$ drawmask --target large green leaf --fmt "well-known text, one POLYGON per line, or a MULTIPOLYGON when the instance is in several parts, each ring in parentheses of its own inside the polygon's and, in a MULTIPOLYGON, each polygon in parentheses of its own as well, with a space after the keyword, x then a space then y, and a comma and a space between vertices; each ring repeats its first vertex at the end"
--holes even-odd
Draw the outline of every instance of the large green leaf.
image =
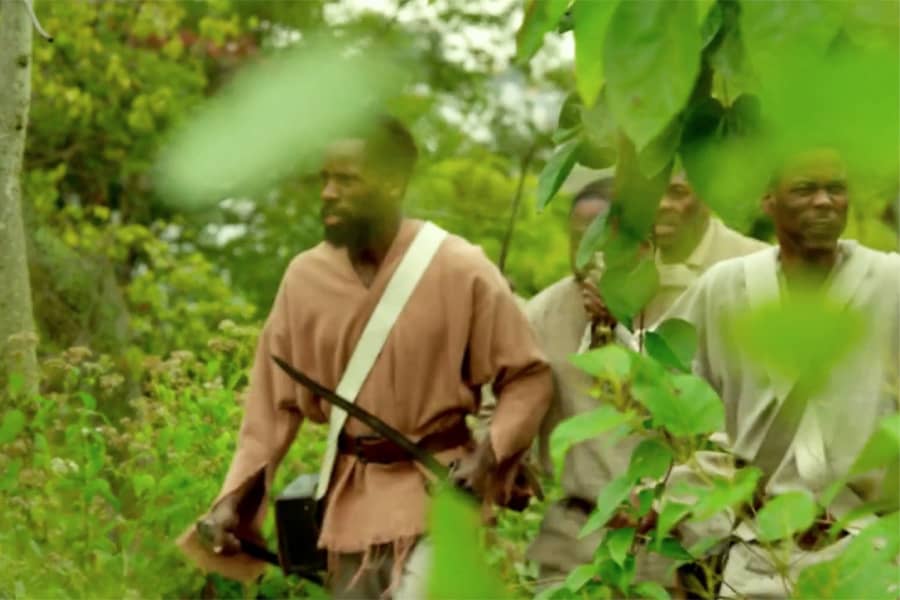
POLYGON ((664 587, 658 583, 650 581, 646 581, 637 584, 631 589, 636 598, 644 598, 652 600, 670 600, 671 597, 664 587))
POLYGON ((584 564, 578 566, 571 570, 566 578, 565 587, 572 592, 576 592, 580 590, 596 575, 596 570, 593 564, 584 564))
POLYGON ((428 587, 429 591, 428 597, 436 600, 445 599, 449 600, 495 598, 504 598, 508 597, 503 585, 489 566, 479 535, 479 512, 469 498, 447 486, 442 486, 432 501, 429 531, 434 550, 428 587))
POLYGON ((692 360, 697 348, 697 338, 696 329, 689 323, 681 319, 667 319, 652 331, 647 333, 645 340, 645 346, 648 354, 668 367, 688 372, 691 371, 692 360))
POLYGON ((668 2, 664 0, 647 0, 640 2, 623 2, 619 4, 608 26, 604 49, 604 65, 611 108, 618 122, 640 150, 662 131, 672 118, 682 110, 689 97, 699 70, 701 45, 700 30, 693 2, 668 2))
POLYGON ((583 353, 571 356, 570 361, 578 368, 595 377, 614 377, 621 380, 629 375, 631 368, 631 353, 620 346, 614 345, 609 345, 594 349, 583 353))
POLYGON ((577 88, 586 106, 593 106, 603 85, 603 46, 608 24, 619 0, 577 0, 573 8, 575 47, 575 64, 577 88))
POLYGON ((768 304, 733 317, 730 324, 732 339, 749 356, 761 365, 792 379, 821 380, 820 374, 852 351, 866 334, 866 321, 859 311, 847 309, 815 293, 804 294, 794 293, 784 302, 768 304))
POLYGON ((630 550, 635 537, 636 529, 630 528, 624 528, 614 529, 608 532, 604 542, 608 549, 610 556, 618 565, 623 566, 627 555, 630 550))
POLYGON ((657 521, 656 538, 660 540, 664 539, 669 532, 685 517, 691 512, 691 506, 675 502, 668 501, 664 504, 662 509, 659 514, 657 521))
POLYGON ((626 474, 613 479, 602 488, 597 498, 595 509, 578 535, 584 537, 602 528, 616 512, 623 501, 628 498, 633 484, 633 479, 626 474))
POLYGON ((605 432, 625 424, 628 419, 628 415, 618 412, 613 406, 605 405, 594 410, 567 418, 557 425, 552 432, 550 439, 551 456, 556 472, 561 474, 565 456, 573 445, 592 439, 605 432))
POLYGON ((629 324, 657 292, 659 284, 659 277, 654 260, 650 257, 644 257, 635 263, 620 265, 608 265, 601 277, 599 284, 599 290, 609 310, 618 321, 629 324))
POLYGON ((596 256, 599 249, 604 245, 608 230, 608 221, 609 211, 597 215, 588 227, 581 239, 576 254, 576 267, 579 269, 585 269, 596 256))
POLYGON ((544 36, 559 23, 569 4, 569 0, 530 0, 526 8, 524 19, 517 33, 516 39, 517 45, 517 60, 523 62, 529 60, 543 44, 544 36))
POLYGON ((156 182, 165 199, 184 209, 204 208, 230 195, 256 192, 300 168, 314 168, 324 147, 336 138, 365 125, 372 117, 373 108, 398 91, 402 83, 401 73, 385 54, 374 48, 350 58, 343 57, 343 48, 327 42, 310 42, 301 47, 270 57, 241 72, 228 87, 199 110, 182 130, 176 133, 173 142, 160 159, 156 182))
POLYGON ((706 434, 721 430, 724 422, 724 409, 720 399, 704 380, 692 375, 676 375, 669 378, 660 373, 660 368, 654 366, 648 361, 643 361, 637 370, 632 389, 633 396, 648 409, 653 418, 654 426, 663 427, 673 434, 680 436, 706 434))
POLYGON ((648 177, 655 177, 673 161, 681 141, 683 125, 681 118, 675 118, 669 124, 638 153, 638 162, 641 172, 648 177))
POLYGON ((17 409, 13 409, 6 412, 0 425, 0 444, 5 444, 15 439, 21 433, 25 426, 26 420, 24 413, 17 409))
POLYGON ((897 595, 898 577, 896 562, 900 545, 900 519, 897 512, 880 519, 868 527, 850 543, 843 553, 833 560, 808 567, 801 572, 796 583, 794 597, 811 600, 825 598, 895 599, 897 595))
POLYGON ((644 440, 636 447, 632 453, 628 471, 629 476, 636 481, 645 478, 656 480, 660 479, 665 475, 671 464, 673 459, 672 451, 661 442, 653 438, 644 440))
POLYGON ((558 147, 539 175, 537 190, 536 203, 539 210, 543 209, 555 195, 573 168, 577 158, 581 140, 574 139, 558 147))
POLYGON ((817 513, 817 506, 808 493, 797 491, 783 494, 768 501, 757 514, 756 523, 758 532, 758 536, 761 541, 772 541, 786 538, 809 528, 814 521, 817 513))

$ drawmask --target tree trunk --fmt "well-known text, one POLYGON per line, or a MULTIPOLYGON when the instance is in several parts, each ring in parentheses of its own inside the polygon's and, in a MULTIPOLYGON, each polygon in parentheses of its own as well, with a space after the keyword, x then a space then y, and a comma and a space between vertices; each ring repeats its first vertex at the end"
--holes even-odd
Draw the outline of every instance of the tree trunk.
POLYGON ((36 356, 37 337, 35 331, 21 205, 21 173, 30 99, 30 87, 32 24, 24 0, 3 0, 0 4, 0 86, 0 184, 0 384, 14 373, 24 377, 24 393, 36 393, 38 384, 38 370, 36 356))

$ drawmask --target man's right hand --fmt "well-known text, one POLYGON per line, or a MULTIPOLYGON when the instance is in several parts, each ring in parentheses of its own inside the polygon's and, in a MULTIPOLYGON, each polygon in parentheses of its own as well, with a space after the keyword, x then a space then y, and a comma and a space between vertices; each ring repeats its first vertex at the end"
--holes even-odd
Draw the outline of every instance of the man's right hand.
POLYGON ((197 522, 197 529, 200 539, 204 545, 214 553, 222 555, 232 555, 240 552, 241 548, 240 542, 234 532, 239 522, 237 507, 237 500, 233 495, 223 499, 206 515, 197 522))

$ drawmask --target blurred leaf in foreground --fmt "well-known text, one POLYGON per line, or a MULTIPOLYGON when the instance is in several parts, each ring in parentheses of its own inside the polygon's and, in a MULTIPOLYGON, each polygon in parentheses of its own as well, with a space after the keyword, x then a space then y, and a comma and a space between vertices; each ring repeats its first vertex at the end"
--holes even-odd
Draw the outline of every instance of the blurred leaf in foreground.
POLYGON ((474 503, 458 491, 444 485, 434 497, 431 508, 430 529, 434 550, 427 597, 433 600, 450 599, 455 600, 493 598, 500 599, 508 597, 500 581, 490 569, 479 535, 479 513, 474 503))
POLYGON ((361 127, 400 86, 401 78, 385 53, 374 49, 348 57, 346 49, 331 42, 315 41, 270 57, 241 73, 229 87, 203 107, 174 138, 157 165, 157 185, 165 200, 184 209, 204 208, 230 195, 257 191, 297 168, 311 168, 325 144, 349 130, 361 127))

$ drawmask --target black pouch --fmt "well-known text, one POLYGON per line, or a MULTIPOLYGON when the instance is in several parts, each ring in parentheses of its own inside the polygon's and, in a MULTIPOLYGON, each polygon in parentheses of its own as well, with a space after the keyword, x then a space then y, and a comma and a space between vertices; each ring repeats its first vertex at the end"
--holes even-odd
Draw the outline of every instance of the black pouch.
POLYGON ((282 491, 275 501, 275 515, 278 540, 279 560, 284 573, 298 575, 307 579, 320 580, 319 574, 327 569, 327 552, 317 547, 321 530, 324 505, 315 497, 319 478, 319 474, 306 474, 298 477, 282 491))

